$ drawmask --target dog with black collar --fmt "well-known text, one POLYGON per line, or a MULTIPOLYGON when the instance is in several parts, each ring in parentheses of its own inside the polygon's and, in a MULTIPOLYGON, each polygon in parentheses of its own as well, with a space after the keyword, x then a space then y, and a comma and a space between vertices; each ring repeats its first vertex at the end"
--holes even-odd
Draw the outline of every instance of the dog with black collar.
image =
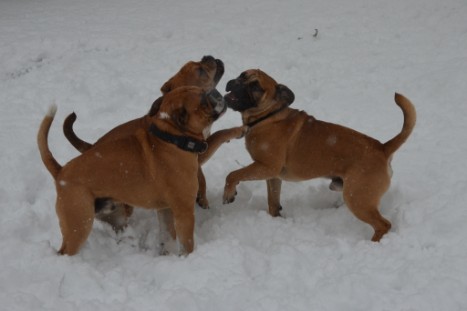
POLYGON ((178 238, 181 254, 190 254, 194 249, 194 209, 198 186, 198 154, 202 150, 195 146, 205 146, 204 132, 225 112, 226 106, 221 94, 215 89, 206 93, 201 87, 179 87, 165 95, 156 114, 143 117, 134 132, 122 138, 105 143, 99 143, 72 160, 63 166, 56 161, 49 149, 48 142, 48 133, 55 114, 54 108, 43 119, 38 134, 38 144, 42 160, 54 179, 57 193, 56 210, 63 238, 59 254, 73 255, 77 253, 87 238, 92 228, 94 217, 96 198, 107 198, 130 205, 157 210, 161 227, 161 237, 178 238), (186 144, 183 146, 176 141, 181 137, 186 144))

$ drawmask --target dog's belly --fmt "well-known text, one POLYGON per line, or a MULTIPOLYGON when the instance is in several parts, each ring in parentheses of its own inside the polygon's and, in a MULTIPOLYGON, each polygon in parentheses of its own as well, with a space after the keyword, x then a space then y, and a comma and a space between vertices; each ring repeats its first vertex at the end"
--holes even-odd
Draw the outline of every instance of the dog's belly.
POLYGON ((293 168, 293 169, 286 167, 283 168, 280 174, 280 178, 283 180, 288 181, 295 182, 307 180, 315 178, 326 177, 331 176, 330 174, 325 171, 320 171, 322 172, 312 169, 304 169, 301 165, 299 169, 293 168))

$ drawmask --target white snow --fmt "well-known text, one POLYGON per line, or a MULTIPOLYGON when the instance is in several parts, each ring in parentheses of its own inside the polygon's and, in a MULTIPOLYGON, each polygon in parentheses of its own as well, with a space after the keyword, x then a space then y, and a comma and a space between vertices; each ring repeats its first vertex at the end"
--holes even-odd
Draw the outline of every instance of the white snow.
MULTIPOLYGON (((467 101, 467 3, 463 0, 339 0, 245 1, 83 0, 7 1, 0 1, 0 214, 0 310, 219 310, 467 310, 467 101), (37 129, 49 106, 55 102, 59 108, 48 139, 53 153, 62 165, 79 154, 64 137, 61 127, 64 118, 74 110, 78 116, 74 129, 81 138, 93 142, 115 126, 146 113, 163 83, 188 61, 210 54, 225 61, 226 71, 217 88, 223 93, 226 82, 248 68, 260 68, 295 92, 293 107, 304 110, 318 118, 350 127, 385 142, 401 130, 403 115, 392 99, 396 91, 411 99, 419 113, 416 128, 409 140, 394 156, 392 186, 382 200, 380 211, 394 226, 380 243, 371 243, 372 229, 355 218, 343 204, 339 193, 328 191, 328 181, 322 180, 282 184, 283 219, 268 216, 265 181, 240 183, 235 203, 223 206, 222 195, 226 174, 251 162, 242 139, 225 144, 204 167, 211 210, 196 209, 195 250, 189 257, 158 256, 158 223, 154 211, 137 209, 126 232, 117 236, 110 227, 96 221, 90 237, 78 255, 71 257, 55 255, 62 240, 54 207, 56 196, 54 182, 40 159, 36 141, 37 129)), ((213 127, 213 131, 242 124, 239 114, 229 110, 213 127)))

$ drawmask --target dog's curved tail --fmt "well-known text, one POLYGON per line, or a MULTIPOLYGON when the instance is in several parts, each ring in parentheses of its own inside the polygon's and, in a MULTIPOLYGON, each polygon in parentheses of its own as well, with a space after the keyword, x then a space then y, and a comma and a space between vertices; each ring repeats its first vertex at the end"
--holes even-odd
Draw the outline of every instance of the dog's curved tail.
POLYGON ((56 179, 62 167, 56 160, 53 156, 49 149, 48 142, 48 136, 49 130, 54 118, 57 109, 57 105, 52 105, 49 109, 46 115, 41 123, 38 133, 37 138, 38 145, 41 157, 44 164, 54 178, 56 179))
POLYGON ((404 121, 403 126, 401 132, 391 139, 384 144, 384 149, 387 156, 391 155, 405 142, 412 132, 416 122, 416 111, 413 105, 410 100, 405 97, 401 94, 395 93, 395 101, 398 106, 402 109, 404 117, 404 121))
POLYGON ((77 118, 75 113, 73 111, 73 113, 67 116, 64 122, 63 127, 63 131, 65 136, 68 140, 76 149, 82 153, 92 147, 92 144, 86 142, 81 139, 75 134, 73 129, 73 125, 77 118))

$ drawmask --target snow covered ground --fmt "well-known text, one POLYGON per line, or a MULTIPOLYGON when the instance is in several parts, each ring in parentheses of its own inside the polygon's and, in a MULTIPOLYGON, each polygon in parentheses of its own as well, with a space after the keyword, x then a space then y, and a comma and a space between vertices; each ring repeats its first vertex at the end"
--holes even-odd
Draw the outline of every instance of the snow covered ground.
MULTIPOLYGON (((467 3, 463 0, 340 0, 254 1, 80 0, 1 0, 0 5, 0 222, 0 310, 395 310, 467 310, 467 100, 467 3), (91 142, 118 124, 144 114, 159 92, 160 86, 188 60, 197 60, 208 53, 225 61, 226 72, 218 87, 223 92, 226 82, 247 68, 260 68, 296 92, 295 106, 321 119, 346 125, 385 142, 402 127, 402 113, 392 100, 395 90, 411 98, 418 111, 418 123, 410 139, 394 156, 392 186, 381 202, 381 212, 394 226, 380 243, 370 243, 372 229, 355 218, 341 202, 340 194, 329 191, 325 180, 283 184, 283 218, 271 218, 267 213, 265 182, 241 183, 235 203, 222 206, 221 198, 226 174, 251 162, 241 139, 224 145, 205 167, 211 210, 196 210, 196 251, 187 257, 157 255, 158 225, 154 212, 138 209, 125 233, 117 235, 107 226, 96 222, 87 243, 76 257, 60 257, 55 254, 62 241, 54 208, 55 194, 53 180, 41 162, 36 144, 38 126, 49 105, 55 101, 59 109, 50 134, 50 148, 62 165, 78 154, 62 135, 61 122, 72 111, 77 112, 76 133, 91 142)), ((215 130, 240 125, 240 115, 230 110, 215 126, 215 130)))

